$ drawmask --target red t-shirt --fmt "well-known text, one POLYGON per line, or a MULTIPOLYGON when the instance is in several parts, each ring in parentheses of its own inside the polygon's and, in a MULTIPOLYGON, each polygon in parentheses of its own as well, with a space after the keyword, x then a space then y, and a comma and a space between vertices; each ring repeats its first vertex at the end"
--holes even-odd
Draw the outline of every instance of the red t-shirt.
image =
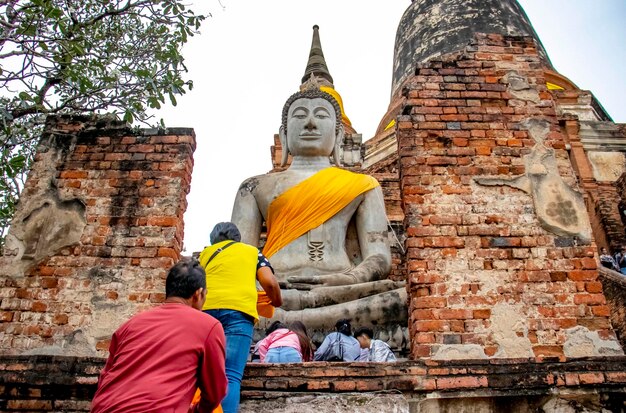
POLYGON ((226 393, 227 381, 225 374, 225 338, 221 324, 211 316, 184 304, 167 303, 137 315, 121 326, 113 335, 110 347, 110 354, 99 380, 98 389, 92 403, 92 413, 171 412, 188 413, 191 400, 197 387, 201 388, 202 398, 195 411, 210 412, 219 405, 226 393))

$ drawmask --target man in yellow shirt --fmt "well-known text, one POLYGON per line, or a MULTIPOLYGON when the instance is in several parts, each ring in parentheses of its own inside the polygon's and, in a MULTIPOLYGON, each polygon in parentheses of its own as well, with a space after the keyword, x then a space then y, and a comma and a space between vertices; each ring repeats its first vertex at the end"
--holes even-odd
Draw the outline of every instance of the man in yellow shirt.
POLYGON ((223 413, 237 413, 240 395, 240 386, 252 339, 253 327, 258 318, 256 280, 263 287, 273 306, 278 307, 282 304, 280 288, 268 260, 255 247, 240 242, 241 236, 236 226, 229 221, 216 224, 210 235, 211 245, 203 250, 199 258, 200 264, 205 268, 207 292, 203 311, 217 319, 222 325, 226 339, 226 373, 228 380, 228 392, 222 403, 223 413))

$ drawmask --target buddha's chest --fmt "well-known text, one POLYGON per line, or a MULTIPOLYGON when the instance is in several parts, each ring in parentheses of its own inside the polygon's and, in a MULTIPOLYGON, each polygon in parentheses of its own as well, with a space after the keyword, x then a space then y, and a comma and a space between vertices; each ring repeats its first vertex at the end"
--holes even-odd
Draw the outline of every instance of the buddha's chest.
MULTIPOLYGON (((267 218, 269 208, 273 201, 277 199, 279 196, 283 195, 313 174, 313 172, 306 174, 285 173, 281 174, 269 175, 263 180, 259 184, 254 193, 260 211, 265 219, 267 218)), ((298 202, 298 198, 293 201, 298 202)), ((305 193, 310 192, 305 190, 305 193)))

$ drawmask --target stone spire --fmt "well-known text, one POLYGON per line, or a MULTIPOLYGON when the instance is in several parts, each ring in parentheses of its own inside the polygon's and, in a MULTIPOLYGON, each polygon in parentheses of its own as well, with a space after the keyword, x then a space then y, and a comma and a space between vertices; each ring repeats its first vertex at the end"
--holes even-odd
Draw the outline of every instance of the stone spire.
POLYGON ((517 0, 413 0, 405 12, 399 24, 396 36, 392 89, 392 96, 394 96, 406 79, 414 72, 416 63, 421 63, 444 54, 464 50, 473 39, 476 33, 482 33, 532 37, 536 42, 539 55, 545 67, 550 69, 552 66, 544 49, 527 16, 517 0))
POLYGON ((310 79, 311 75, 327 80, 333 88, 333 79, 328 70, 323 53, 319 33, 319 25, 313 25, 313 36, 309 58, 304 75, 302 79, 303 84, 310 79))

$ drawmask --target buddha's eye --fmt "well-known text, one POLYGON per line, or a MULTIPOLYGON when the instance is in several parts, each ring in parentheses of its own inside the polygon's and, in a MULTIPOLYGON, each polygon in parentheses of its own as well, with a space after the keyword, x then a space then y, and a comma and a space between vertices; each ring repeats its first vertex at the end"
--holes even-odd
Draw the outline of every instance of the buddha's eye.
POLYGON ((317 109, 319 110, 315 111, 315 116, 318 118, 322 119, 329 118, 330 116, 329 112, 324 109, 317 109))
POLYGON ((307 111, 303 109, 297 109, 292 112, 292 117, 294 118, 301 119, 305 118, 308 114, 308 111, 307 111))

